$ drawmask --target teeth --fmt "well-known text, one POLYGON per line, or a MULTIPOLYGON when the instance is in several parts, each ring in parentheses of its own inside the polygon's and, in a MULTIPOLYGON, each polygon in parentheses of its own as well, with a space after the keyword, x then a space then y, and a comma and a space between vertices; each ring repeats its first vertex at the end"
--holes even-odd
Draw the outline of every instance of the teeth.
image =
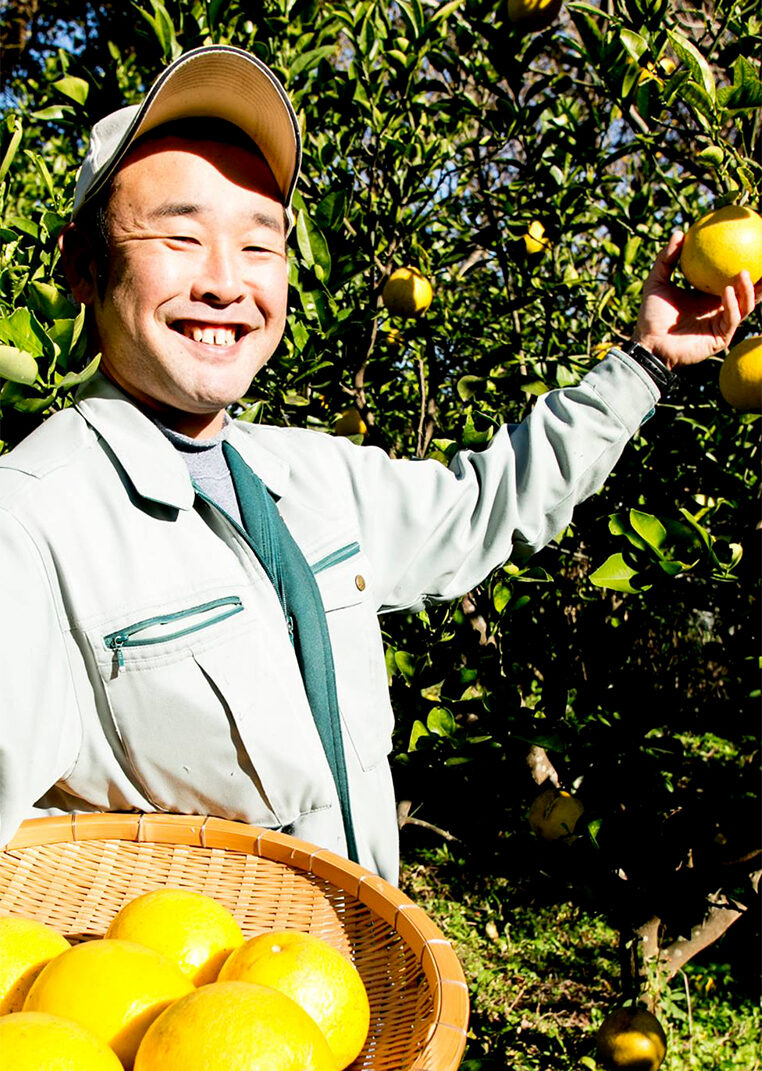
POLYGON ((217 346, 233 346, 236 341, 236 328, 183 324, 183 334, 194 341, 217 346))

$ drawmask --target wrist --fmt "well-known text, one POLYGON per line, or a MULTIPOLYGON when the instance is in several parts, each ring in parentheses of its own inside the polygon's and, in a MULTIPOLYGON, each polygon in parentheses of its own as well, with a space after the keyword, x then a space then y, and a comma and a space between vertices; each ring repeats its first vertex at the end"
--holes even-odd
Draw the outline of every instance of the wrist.
POLYGON ((663 399, 667 397, 674 388, 676 383, 676 377, 666 359, 653 352, 643 339, 636 337, 622 344, 620 348, 647 373, 659 389, 663 399))

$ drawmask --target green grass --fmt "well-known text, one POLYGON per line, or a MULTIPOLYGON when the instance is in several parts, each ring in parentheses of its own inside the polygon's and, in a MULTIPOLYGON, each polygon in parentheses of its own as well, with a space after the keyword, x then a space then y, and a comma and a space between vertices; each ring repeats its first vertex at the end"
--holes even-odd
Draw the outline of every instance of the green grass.
MULTIPOLYGON (((402 889, 425 909, 455 947, 469 985, 471 1004, 470 1030, 462 1071, 548 1071, 595 1068, 595 1032, 607 1013, 620 1002, 618 933, 603 919, 574 904, 570 890, 553 887, 546 874, 528 873, 525 879, 480 873, 473 862, 446 848, 404 851, 401 879, 402 889)), ((657 1013, 668 1037, 668 1053, 661 1070, 759 1071, 762 1065, 760 1009, 748 983, 736 983, 731 966, 708 959, 699 966, 690 965, 672 982, 657 1013)))

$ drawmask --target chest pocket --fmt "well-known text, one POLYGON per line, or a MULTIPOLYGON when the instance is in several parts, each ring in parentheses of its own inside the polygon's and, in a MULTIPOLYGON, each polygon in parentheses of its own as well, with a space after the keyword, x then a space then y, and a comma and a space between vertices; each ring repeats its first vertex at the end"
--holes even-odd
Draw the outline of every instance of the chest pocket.
POLYGON ((385 759, 391 750, 393 715, 388 693, 382 636, 369 585, 369 563, 357 542, 351 542, 328 551, 310 564, 321 594, 331 639, 336 674, 337 692, 342 720, 362 769, 369 770, 385 759))
POLYGON ((145 796, 160 810, 220 814, 270 827, 288 825, 307 813, 330 806, 332 796, 319 741, 300 682, 293 650, 274 591, 265 605, 247 592, 223 595, 198 604, 138 619, 120 628, 87 635, 96 658, 107 712, 130 769, 145 796))

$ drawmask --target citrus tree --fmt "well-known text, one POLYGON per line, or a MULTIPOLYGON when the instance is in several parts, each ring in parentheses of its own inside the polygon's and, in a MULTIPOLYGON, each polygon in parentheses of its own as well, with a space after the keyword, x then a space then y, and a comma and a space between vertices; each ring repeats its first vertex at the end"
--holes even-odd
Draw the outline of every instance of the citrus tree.
MULTIPOLYGON (((125 8, 52 2, 36 17, 18 0, 11 11, 0 175, 3 247, 0 280, 0 437, 9 449, 96 370, 82 313, 69 303, 54 244, 67 215, 85 130, 102 113, 139 98, 164 61, 205 42, 229 43, 249 49, 272 66, 290 92, 303 125, 306 155, 291 246, 291 316, 282 347, 233 411, 242 419, 339 431, 396 456, 433 457, 446 464, 458 448, 484 449, 500 423, 520 421, 540 393, 576 382, 613 344, 631 336, 645 275, 670 234, 724 203, 759 207, 762 85, 759 68, 761 22, 752 0, 721 0, 699 9, 682 0, 571 0, 529 23, 505 0, 317 2, 313 0, 146 0, 125 8), (398 268, 413 268, 430 282, 434 298, 424 314, 395 316, 381 295, 398 268)), ((751 905, 759 866, 758 751, 759 417, 727 406, 718 389, 719 358, 681 376, 680 389, 643 426, 604 488, 576 511, 572 525, 530 562, 510 562, 459 602, 384 620, 388 671, 397 717, 395 766, 404 848, 427 826, 459 840, 490 867, 543 872, 613 920, 621 931, 624 990, 657 1000, 665 981, 751 905), (523 818, 539 787, 559 786, 583 802, 574 838, 539 842, 523 818)), ((744 325, 738 336, 760 333, 759 318, 744 325)))

